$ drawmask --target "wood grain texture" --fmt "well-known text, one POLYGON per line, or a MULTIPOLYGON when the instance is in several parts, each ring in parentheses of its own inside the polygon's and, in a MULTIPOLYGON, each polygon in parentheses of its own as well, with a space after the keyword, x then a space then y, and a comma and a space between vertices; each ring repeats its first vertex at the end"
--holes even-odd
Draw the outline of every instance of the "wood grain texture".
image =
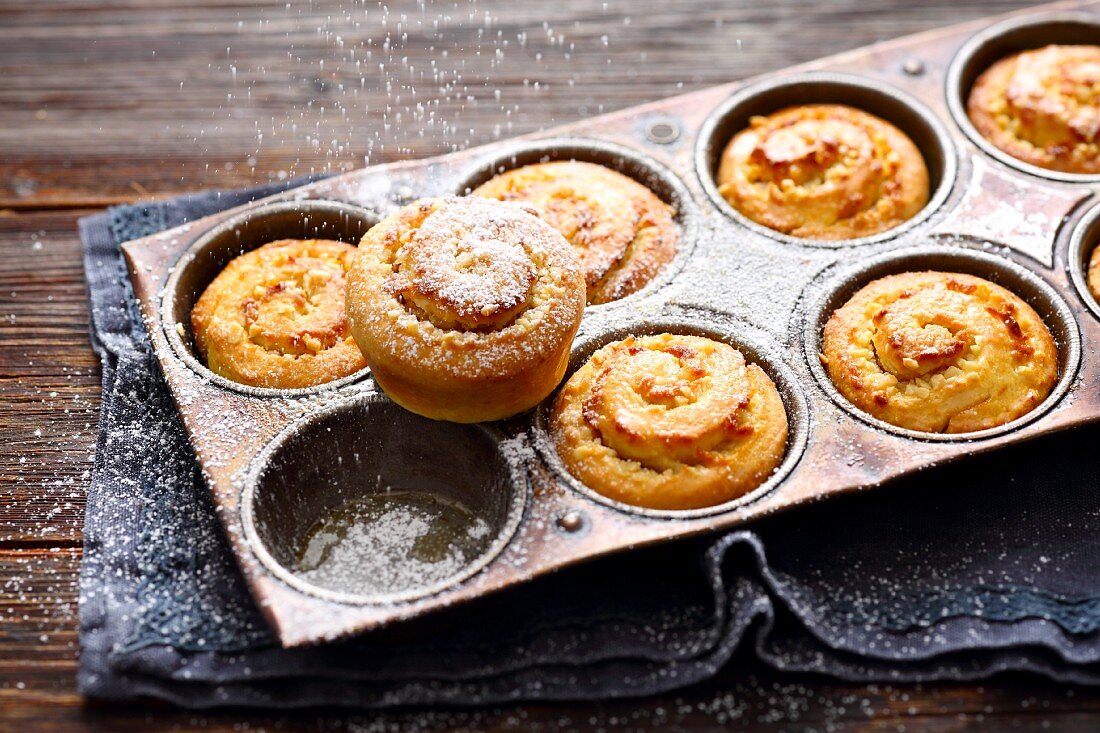
POLYGON ((489 730, 750 730, 1096 730, 1100 725, 1100 694, 1019 675, 987 683, 922 686, 850 685, 751 670, 740 659, 716 680, 686 691, 641 701, 517 706, 473 712, 441 711, 370 715, 330 712, 274 716, 250 712, 190 713, 152 704, 117 706, 83 702, 75 693, 77 583, 83 500, 91 464, 98 410, 99 372, 87 340, 87 308, 75 221, 92 207, 210 187, 240 186, 318 170, 338 170, 481 143, 773 69, 903 34, 1027 6, 1022 0, 829 0, 775 0, 771 3, 654 0, 469 2, 393 2, 386 13, 377 2, 322 0, 273 3, 262 0, 39 0, 33 3, 0 0, 0 395, 0 731, 284 730, 288 731, 489 730))

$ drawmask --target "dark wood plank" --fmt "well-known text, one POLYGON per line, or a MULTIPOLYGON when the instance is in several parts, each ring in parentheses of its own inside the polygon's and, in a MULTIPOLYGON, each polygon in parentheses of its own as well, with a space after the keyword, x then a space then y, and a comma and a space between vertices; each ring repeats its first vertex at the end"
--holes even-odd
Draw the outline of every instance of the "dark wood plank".
POLYGON ((86 3, 79 0, 42 0, 0 5, 0 207, 92 205, 199 188, 240 185, 309 172, 341 170, 403 157, 429 155, 514 135, 800 62, 886 38, 1027 6, 1025 0, 876 0, 790 0, 766 3, 672 0, 666 2, 518 1, 494 4, 397 2, 385 13, 378 4, 330 0, 284 4, 250 0, 155 1, 86 3))
POLYGON ((91 467, 98 420, 99 390, 99 364, 88 342, 88 313, 76 224, 78 212, 42 213, 0 216, 0 414, 0 435, 4 436, 0 456, 0 542, 45 547, 79 542, 87 480, 91 467))

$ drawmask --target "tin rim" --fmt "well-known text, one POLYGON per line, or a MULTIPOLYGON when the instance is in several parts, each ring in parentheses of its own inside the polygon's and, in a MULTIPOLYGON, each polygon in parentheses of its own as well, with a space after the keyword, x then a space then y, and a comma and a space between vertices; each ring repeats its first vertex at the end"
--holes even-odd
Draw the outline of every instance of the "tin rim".
POLYGON ((1089 287, 1087 276, 1090 258, 1100 245, 1100 204, 1096 204, 1086 212, 1073 229, 1067 255, 1067 268, 1072 282, 1078 295, 1086 307, 1093 316, 1100 318, 1100 305, 1089 287))

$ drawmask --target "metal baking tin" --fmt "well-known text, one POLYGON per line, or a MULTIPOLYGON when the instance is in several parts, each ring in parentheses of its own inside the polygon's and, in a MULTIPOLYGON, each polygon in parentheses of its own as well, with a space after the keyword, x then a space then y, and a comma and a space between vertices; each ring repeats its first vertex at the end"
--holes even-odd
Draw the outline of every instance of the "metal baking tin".
POLYGON ((1100 0, 1058 4, 880 44, 777 73, 637 107, 513 141, 439 157, 363 169, 123 245, 149 336, 179 407, 241 570, 263 613, 286 647, 343 637, 499 591, 575 563, 648 544, 735 527, 763 514, 871 486, 970 454, 993 450, 1100 419, 1100 309, 1084 284, 1088 257, 1100 239, 1100 206, 1090 206, 1100 189, 1100 177, 1053 174, 1005 157, 978 137, 962 111, 965 96, 979 71, 1005 53, 1055 42, 1095 42, 1100 36, 1100 0), (502 169, 539 160, 570 158, 604 164, 642 181, 675 207, 683 233, 680 255, 655 281, 622 301, 587 308, 569 365, 572 372, 597 347, 629 333, 668 331, 703 334, 732 343, 769 373, 781 391, 791 425, 786 459, 773 477, 756 491, 727 505, 689 512, 650 511, 618 504, 596 494, 564 471, 545 434, 547 402, 527 414, 489 426, 457 426, 423 420, 389 403, 365 372, 311 390, 253 390, 212 375, 192 354, 188 312, 196 296, 231 256, 274 238, 320 236, 354 241, 378 218, 418 197, 462 193, 502 169), (988 277, 1018 292, 1047 320, 1060 349, 1059 384, 1037 410, 1002 428, 945 437, 900 429, 865 415, 838 395, 821 368, 818 353, 822 320, 859 285, 887 272, 926 267, 951 268, 988 277), (817 101, 853 104, 892 121, 912 136, 929 163, 933 186, 930 204, 915 219, 887 233, 848 242, 817 242, 783 236, 743 219, 718 196, 712 178, 720 149, 748 116, 789 104, 817 101), (287 570, 284 544, 315 512, 368 485, 344 461, 362 461, 363 474, 397 475, 443 492, 481 490, 494 536, 488 549, 446 583, 378 597, 316 588, 287 570), (466 474, 465 485, 450 486, 441 478, 466 474))

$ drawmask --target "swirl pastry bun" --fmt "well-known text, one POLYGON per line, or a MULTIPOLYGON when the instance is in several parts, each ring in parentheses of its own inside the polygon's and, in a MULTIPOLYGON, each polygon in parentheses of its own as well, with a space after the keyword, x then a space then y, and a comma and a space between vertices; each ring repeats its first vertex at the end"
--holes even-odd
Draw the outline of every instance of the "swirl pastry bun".
POLYGON ((284 389, 310 387, 348 376, 367 366, 350 333, 345 312, 345 277, 356 248, 343 242, 324 240, 277 240, 234 258, 203 292, 190 313, 192 328, 198 353, 213 372, 235 382, 252 386, 284 389))
POLYGON ((1042 168, 1071 173, 1100 174, 1100 45, 1051 45, 1040 49, 1013 54, 995 63, 978 77, 969 95, 967 107, 968 115, 978 131, 998 149, 1022 161, 1042 168))
POLYGON ((1087 276, 1088 283, 1090 291, 1094 298, 1100 301, 1100 245, 1093 249, 1090 260, 1087 276))
POLYGON ((790 107, 766 116, 753 117, 749 127, 734 136, 723 153, 717 174, 718 191, 735 209, 753 221, 785 234, 803 238, 838 240, 869 236, 895 227, 916 215, 929 200, 929 176, 925 161, 914 143, 894 125, 863 111, 842 105, 817 104, 790 107))
POLYGON ((1005 424, 1031 411, 1049 394, 1057 379, 1058 351, 1050 332, 1038 314, 1015 294, 987 280, 966 274, 937 272, 910 272, 877 279, 858 291, 846 304, 834 312, 825 326, 822 361, 838 390, 859 409, 896 426, 933 433, 959 433, 977 431, 1005 424))
POLYGON ((536 208, 541 218, 560 232, 575 248, 584 268, 588 303, 595 304, 610 302, 635 292, 652 279, 676 254, 680 233, 671 208, 650 190, 633 179, 603 166, 582 161, 556 161, 525 166, 500 174, 473 190, 473 195, 508 201, 521 201, 536 208))
POLYGON ((754 490, 772 474, 785 454, 788 426, 784 405, 773 382, 757 365, 747 364, 742 354, 727 344, 696 336, 663 334, 630 338, 602 347, 568 380, 555 401, 550 420, 550 432, 557 451, 570 473, 590 488, 611 499, 631 505, 659 510, 686 510, 720 505, 754 490))
POLYGON ((533 407, 556 387, 565 373, 570 348, 585 304, 584 273, 571 247, 556 230, 520 206, 475 197, 425 199, 406 206, 377 224, 364 236, 348 278, 347 307, 352 333, 367 359, 376 382, 396 403, 423 416, 459 422, 500 420, 533 407))

